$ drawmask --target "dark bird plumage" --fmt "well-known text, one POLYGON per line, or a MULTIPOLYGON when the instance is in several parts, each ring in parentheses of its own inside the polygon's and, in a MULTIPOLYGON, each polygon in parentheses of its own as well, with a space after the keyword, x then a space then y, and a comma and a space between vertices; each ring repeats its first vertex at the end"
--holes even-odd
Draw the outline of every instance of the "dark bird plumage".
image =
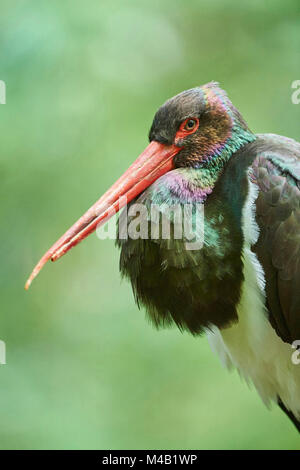
POLYGON ((258 136, 261 143, 258 149, 258 154, 252 166, 253 170, 253 180, 260 190, 256 203, 256 216, 260 231, 260 236, 254 249, 264 269, 266 281, 266 301, 272 325, 283 341, 290 343, 300 338, 300 201, 300 145, 293 140, 275 135, 258 136))
POLYGON ((126 203, 117 204, 117 196, 126 196, 130 204, 120 215, 118 245, 121 249, 120 270, 131 282, 135 298, 139 305, 144 305, 150 318, 158 328, 173 324, 195 335, 207 333, 211 346, 226 366, 235 366, 248 381, 252 381, 265 402, 276 401, 299 429, 300 425, 300 365, 292 363, 292 342, 300 337, 300 144, 292 139, 271 134, 253 134, 240 114, 217 83, 213 83, 185 91, 167 101, 156 113, 149 134, 150 144, 133 165, 118 181, 41 259, 28 281, 27 287, 48 259, 56 260, 92 232, 107 216, 107 206, 119 210, 126 203), (196 243, 201 238, 201 249, 187 249, 187 239, 175 237, 175 216, 169 209, 175 206, 190 207, 190 219, 195 223, 198 206, 204 207, 203 232, 195 232, 196 243), (120 235, 133 222, 139 227, 139 214, 131 211, 138 202, 146 211, 146 236, 130 237, 120 235), (165 219, 171 223, 170 237, 161 236, 161 228, 165 219), (158 220, 150 217, 153 205, 158 209, 158 220), (153 226, 158 236, 152 236, 153 226))
MULTIPOLYGON (((253 183, 258 191, 255 217, 259 230, 258 240, 250 247, 263 269, 265 288, 265 314, 280 339, 289 344, 300 337, 300 144, 291 139, 271 134, 257 135, 247 143, 249 129, 240 115, 230 103, 228 107, 238 124, 236 134, 240 133, 237 142, 243 139, 242 145, 236 144, 237 150, 230 152, 230 156, 216 152, 217 145, 222 147, 228 135, 228 121, 227 110, 221 113, 207 107, 195 108, 189 90, 167 102, 156 114, 149 137, 163 142, 172 143, 180 123, 189 116, 195 115, 197 108, 200 121, 199 135, 175 157, 175 167, 196 169, 193 176, 189 169, 181 178, 177 185, 172 184, 170 174, 164 176, 142 194, 136 201, 149 206, 153 203, 168 201, 168 204, 197 201, 195 187, 192 187, 187 198, 184 182, 203 188, 202 174, 208 172, 208 187, 200 199, 205 204, 205 229, 207 234, 203 249, 196 252, 186 250, 184 240, 117 240, 121 249, 120 272, 130 279, 137 304, 143 304, 155 325, 159 327, 174 323, 181 329, 185 329, 194 334, 199 334, 213 325, 221 329, 226 328, 239 320, 238 310, 244 278, 243 269, 243 247, 245 236, 243 232, 242 213, 249 191, 249 184, 253 183), (190 114, 186 109, 191 106, 190 114)), ((224 92, 215 84, 209 84, 210 89, 223 98, 224 92)), ((286 409, 295 423, 299 423, 299 413, 296 418, 283 404, 279 397, 281 407, 286 409)), ((300 388, 300 371, 291 362, 288 366, 297 370, 297 384, 300 388)), ((259 331, 249 333, 260 335, 259 331)), ((300 414, 300 401, 297 409, 300 414)), ((237 141, 233 140, 231 149, 237 141)), ((297 392, 300 399, 299 387, 297 392)))

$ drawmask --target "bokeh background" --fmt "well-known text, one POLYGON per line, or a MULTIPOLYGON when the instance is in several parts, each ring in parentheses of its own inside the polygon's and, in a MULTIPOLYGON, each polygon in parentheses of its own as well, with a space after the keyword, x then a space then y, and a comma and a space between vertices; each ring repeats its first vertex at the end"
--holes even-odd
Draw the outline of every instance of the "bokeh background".
POLYGON ((240 380, 238 374, 225 371, 210 350, 206 338, 196 339, 175 329, 157 332, 145 319, 145 312, 135 305, 129 283, 120 281, 118 269, 119 254, 112 240, 99 241, 95 234, 56 264, 47 266, 28 292, 23 291, 24 281, 39 257, 62 233, 126 168, 146 145, 148 131, 154 112, 169 97, 185 89, 216 79, 225 88, 254 131, 279 133, 299 140, 300 107, 291 103, 291 82, 300 78, 300 0, 245 1, 221 0, 190 1, 169 0, 59 1, 1 0, 0 31, 0 78, 7 84, 7 105, 0 105, 1 125, 0 157, 1 187, 1 293, 0 338, 7 344, 7 365, 0 367, 0 449, 129 449, 215 449, 300 449, 298 433, 279 409, 267 410, 256 393, 240 380))

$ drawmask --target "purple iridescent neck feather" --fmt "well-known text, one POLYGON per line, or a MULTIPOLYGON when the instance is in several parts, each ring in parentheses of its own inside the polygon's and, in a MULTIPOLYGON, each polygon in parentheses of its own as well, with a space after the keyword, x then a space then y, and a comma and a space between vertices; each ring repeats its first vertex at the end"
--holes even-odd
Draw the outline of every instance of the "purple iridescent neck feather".
POLYGON ((152 200, 153 204, 161 204, 196 203, 204 203, 208 195, 212 192, 214 185, 214 177, 208 169, 204 168, 195 169, 191 168, 177 168, 160 178, 151 186, 152 200))

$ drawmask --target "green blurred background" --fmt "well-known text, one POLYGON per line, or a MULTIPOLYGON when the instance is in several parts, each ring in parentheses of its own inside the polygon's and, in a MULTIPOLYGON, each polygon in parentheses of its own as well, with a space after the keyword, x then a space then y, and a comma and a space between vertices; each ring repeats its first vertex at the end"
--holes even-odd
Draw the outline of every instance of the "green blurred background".
POLYGON ((229 374, 210 351, 206 338, 194 338, 175 329, 157 332, 145 319, 145 312, 137 309, 128 282, 121 283, 118 268, 119 253, 112 240, 101 241, 94 235, 55 265, 47 265, 28 293, 23 290, 24 281, 38 258, 87 207, 97 199, 136 157, 147 143, 147 134, 154 112, 167 98, 185 89, 216 79, 225 88, 254 131, 279 133, 299 140, 300 107, 291 103, 291 82, 300 78, 300 0, 199 1, 157 0, 71 1, 23 1, 1 0, 0 33, 0 78, 7 84, 7 105, 0 105, 1 125, 1 297, 0 338, 7 344, 7 365, 0 367, 0 445, 1 449, 16 448, 185 449, 208 449, 300 448, 298 434, 279 409, 266 410, 255 391, 242 382, 236 372, 229 374))

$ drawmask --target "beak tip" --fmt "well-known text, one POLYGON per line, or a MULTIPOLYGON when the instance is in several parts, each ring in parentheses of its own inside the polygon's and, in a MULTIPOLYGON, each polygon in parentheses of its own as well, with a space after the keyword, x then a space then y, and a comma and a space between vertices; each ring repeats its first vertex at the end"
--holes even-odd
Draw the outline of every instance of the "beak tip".
POLYGON ((50 262, 54 262, 58 259, 59 255, 59 252, 55 252, 55 254, 54 252, 50 259, 52 261, 50 262))

